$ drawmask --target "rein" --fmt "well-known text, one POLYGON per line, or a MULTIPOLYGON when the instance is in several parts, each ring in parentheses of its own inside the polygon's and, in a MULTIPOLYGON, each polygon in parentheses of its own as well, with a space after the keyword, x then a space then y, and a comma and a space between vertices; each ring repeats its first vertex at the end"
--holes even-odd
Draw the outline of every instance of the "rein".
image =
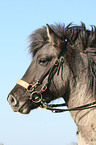
MULTIPOLYGON (((30 92, 29 100, 30 100, 35 103, 37 104, 37 103, 41 105, 38 105, 42 108, 46 108, 47 110, 51 110, 52 112, 57 113, 68 111, 75 111, 88 109, 96 107, 96 101, 93 102, 85 105, 83 105, 76 107, 65 109, 61 109, 57 107, 62 107, 66 106, 67 108, 68 104, 64 103, 60 104, 49 104, 51 105, 45 104, 47 103, 43 101, 42 93, 46 91, 50 84, 52 79, 57 71, 59 72, 60 67, 61 67, 64 62, 64 53, 66 52, 67 48, 67 40, 65 40, 65 44, 64 48, 60 53, 58 57, 55 61, 54 65, 50 68, 49 69, 45 74, 41 76, 39 80, 34 84, 33 85, 28 83, 28 82, 25 81, 20 79, 20 80, 17 81, 17 84, 21 86, 27 90, 27 92, 30 92), (44 80, 48 75, 48 83, 47 83, 42 87, 40 91, 36 91, 36 88, 41 85, 44 80)), ((22 107, 23 106, 19 107, 22 108, 22 107)), ((24 105, 26 104, 25 102, 24 105)))

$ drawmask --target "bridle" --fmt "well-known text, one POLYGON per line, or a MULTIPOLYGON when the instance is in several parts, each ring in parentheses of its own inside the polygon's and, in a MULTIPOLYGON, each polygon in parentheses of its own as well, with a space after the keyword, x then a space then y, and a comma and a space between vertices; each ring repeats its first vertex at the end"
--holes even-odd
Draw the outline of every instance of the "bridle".
MULTIPOLYGON (((65 43, 64 48, 60 53, 58 57, 55 61, 55 62, 52 67, 50 67, 48 71, 43 75, 40 78, 36 83, 32 85, 25 81, 20 79, 20 80, 17 81, 17 84, 21 86, 26 89, 27 92, 30 92, 29 99, 30 100, 34 103, 36 104, 40 104, 39 106, 42 108, 46 108, 47 110, 51 110, 52 112, 57 113, 68 111, 75 111, 88 109, 96 107, 96 101, 93 102, 88 104, 79 106, 77 107, 65 109, 58 108, 58 107, 62 107, 66 106, 67 108, 68 104, 64 103, 60 104, 49 104, 51 105, 45 104, 47 103, 43 101, 43 98, 42 93, 44 93, 46 91, 50 84, 52 79, 57 71, 59 72, 61 66, 64 66, 62 65, 64 62, 64 53, 66 52, 67 48, 67 41, 65 38, 64 45, 65 43), (48 78, 48 82, 39 90, 41 91, 36 91, 36 90, 38 87, 38 85, 39 87, 47 76, 48 78)), ((23 105, 24 106, 26 103, 23 105)), ((21 107, 22 109, 22 106, 21 107)))

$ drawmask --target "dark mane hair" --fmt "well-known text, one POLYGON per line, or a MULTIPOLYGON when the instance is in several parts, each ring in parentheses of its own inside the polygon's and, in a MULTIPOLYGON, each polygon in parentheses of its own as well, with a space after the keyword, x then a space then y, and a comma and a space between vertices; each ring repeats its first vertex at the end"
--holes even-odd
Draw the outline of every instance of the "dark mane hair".
MULTIPOLYGON (((65 28, 65 24, 62 24, 50 25, 51 29, 55 32, 58 37, 58 44, 56 41, 55 46, 55 47, 59 47, 59 44, 62 50, 63 48, 64 40, 67 39, 68 45, 69 46, 75 46, 75 48, 84 53, 87 53, 89 64, 89 66, 91 74, 92 79, 91 80, 91 84, 96 84, 96 33, 96 27, 92 25, 91 28, 91 30, 87 30, 85 24, 81 22, 81 25, 79 26, 75 25, 75 26, 71 23, 67 26, 65 28)), ((30 53, 32 53, 34 58, 34 56, 38 50, 46 44, 49 43, 47 34, 47 30, 45 26, 41 28, 36 30, 36 31, 29 36, 30 43, 29 48, 30 53)), ((96 85, 94 89, 96 90, 96 85)))
MULTIPOLYGON (((63 43, 64 40, 67 39, 69 45, 70 45, 74 44, 75 46, 75 42, 79 41, 79 43, 82 48, 82 50, 84 50, 89 47, 95 47, 96 49, 96 28, 95 26, 91 26, 92 30, 91 31, 86 29, 86 27, 84 23, 81 23, 81 26, 73 26, 71 22, 69 25, 65 27, 65 24, 62 24, 50 25, 51 29, 53 29, 53 30, 58 36, 59 39, 60 37, 60 43, 63 43)), ((29 51, 33 53, 33 57, 38 50, 39 49, 43 46, 48 43, 48 41, 47 30, 45 26, 43 27, 39 29, 38 29, 32 33, 29 37, 30 43, 29 47, 30 49, 29 51)), ((56 45, 57 47, 57 44, 56 45)))

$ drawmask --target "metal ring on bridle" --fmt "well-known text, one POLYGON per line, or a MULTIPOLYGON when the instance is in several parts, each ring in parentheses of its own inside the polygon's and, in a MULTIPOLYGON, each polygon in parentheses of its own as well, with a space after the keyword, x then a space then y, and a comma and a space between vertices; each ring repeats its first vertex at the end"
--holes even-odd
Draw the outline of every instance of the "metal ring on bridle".
POLYGON ((32 102, 36 103, 40 103, 42 99, 42 94, 37 92, 38 91, 34 91, 34 93, 33 91, 30 97, 30 100, 32 100, 32 102))

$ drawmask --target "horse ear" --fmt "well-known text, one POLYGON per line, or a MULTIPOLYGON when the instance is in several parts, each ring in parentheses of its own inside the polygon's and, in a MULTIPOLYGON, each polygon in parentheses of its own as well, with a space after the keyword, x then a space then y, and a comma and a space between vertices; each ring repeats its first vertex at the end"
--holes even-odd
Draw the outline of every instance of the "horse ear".
POLYGON ((47 26, 47 35, 49 39, 49 42, 53 45, 55 45, 56 42, 58 38, 57 38, 56 34, 51 28, 48 24, 46 24, 47 26))
POLYGON ((47 35, 49 39, 49 41, 56 49, 57 47, 58 53, 58 55, 63 48, 65 44, 65 39, 64 41, 62 40, 61 39, 54 31, 55 30, 51 29, 51 27, 47 24, 46 23, 47 27, 47 35))

